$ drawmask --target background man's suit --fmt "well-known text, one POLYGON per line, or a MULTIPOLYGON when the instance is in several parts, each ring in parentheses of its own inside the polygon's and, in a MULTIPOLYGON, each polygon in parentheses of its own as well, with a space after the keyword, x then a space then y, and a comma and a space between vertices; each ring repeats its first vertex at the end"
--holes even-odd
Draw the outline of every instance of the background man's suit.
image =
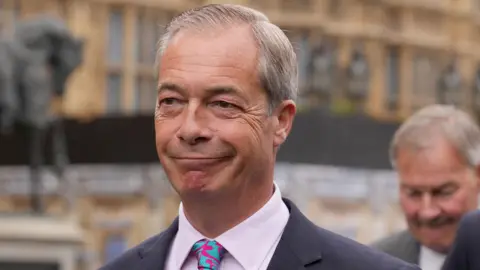
POLYGON ((374 243, 371 246, 390 255, 410 263, 418 265, 419 264, 420 250, 420 245, 418 241, 414 238, 408 230, 405 230, 374 243))
MULTIPOLYGON (((285 199, 284 201, 290 211, 290 217, 278 246, 269 265, 268 270, 295 270, 299 269, 322 270, 416 270, 420 269, 388 255, 374 250, 348 239, 339 236, 318 227, 308 220, 291 201, 285 199)), ((169 251, 170 245, 174 238, 178 228, 178 220, 175 220, 167 230, 147 240, 104 267, 100 270, 159 270, 164 266, 169 251)))
POLYGON ((476 211, 466 215, 461 222, 457 234, 456 239, 443 267, 442 270, 476 270, 480 269, 480 211, 476 211))

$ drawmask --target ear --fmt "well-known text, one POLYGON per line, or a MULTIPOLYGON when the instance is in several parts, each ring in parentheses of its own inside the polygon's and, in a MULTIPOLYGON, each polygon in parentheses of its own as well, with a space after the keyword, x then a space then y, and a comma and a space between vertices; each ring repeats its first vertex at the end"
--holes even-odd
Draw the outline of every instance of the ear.
POLYGON ((281 103, 275 110, 273 115, 276 119, 274 129, 274 147, 279 147, 286 139, 291 130, 296 112, 296 106, 293 100, 286 100, 281 103))

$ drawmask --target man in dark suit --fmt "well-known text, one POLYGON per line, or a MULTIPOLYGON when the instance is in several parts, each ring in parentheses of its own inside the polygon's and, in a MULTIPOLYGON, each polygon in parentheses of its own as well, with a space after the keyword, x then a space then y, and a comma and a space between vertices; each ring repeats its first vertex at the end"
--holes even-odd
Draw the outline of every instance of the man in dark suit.
POLYGON ((480 218, 480 211, 477 210, 466 215, 460 224, 455 241, 442 269, 443 270, 475 270, 480 269, 480 218))
POLYGON ((399 233, 374 243, 373 247, 411 263, 418 264, 423 270, 440 270, 455 238, 457 227, 464 214, 477 208, 480 183, 479 177, 480 153, 480 131, 474 120, 466 113, 450 105, 430 105, 417 112, 404 122, 394 136, 391 146, 391 158, 392 164, 398 173, 400 185, 400 204, 407 220, 408 230, 399 233))
POLYGON ((281 197, 280 191, 273 181, 275 158, 279 147, 285 140, 291 129, 296 109, 294 101, 297 93, 297 66, 295 53, 287 37, 261 13, 242 6, 216 4, 187 11, 177 17, 168 25, 159 50, 159 82, 158 101, 155 117, 156 145, 159 158, 172 185, 182 200, 178 217, 166 231, 146 241, 105 266, 102 270, 159 270, 200 269, 257 270, 274 269, 363 270, 418 269, 399 260, 319 228, 305 218, 293 203, 281 197))

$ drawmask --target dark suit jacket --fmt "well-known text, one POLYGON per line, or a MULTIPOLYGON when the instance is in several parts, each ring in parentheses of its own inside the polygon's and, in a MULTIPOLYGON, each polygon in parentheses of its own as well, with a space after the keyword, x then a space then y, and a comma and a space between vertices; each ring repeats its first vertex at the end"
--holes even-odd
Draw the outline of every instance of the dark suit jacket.
POLYGON ((410 263, 418 265, 419 264, 420 248, 420 244, 412 235, 408 230, 405 230, 400 232, 382 239, 372 244, 371 247, 375 248, 388 254, 395 257, 410 263))
MULTIPOLYGON (((309 221, 290 200, 283 199, 290 212, 290 216, 286 227, 269 265, 268 270, 297 270, 301 269, 320 270, 418 270, 418 268, 385 254, 320 228, 309 221)), ((178 229, 178 220, 175 220, 167 230, 147 240, 138 246, 128 251, 117 259, 106 265, 100 270, 159 270, 164 267, 171 243, 178 229)))
POLYGON ((480 268, 480 211, 474 211, 465 216, 460 223, 457 233, 455 241, 442 269, 445 270, 479 270, 480 268))

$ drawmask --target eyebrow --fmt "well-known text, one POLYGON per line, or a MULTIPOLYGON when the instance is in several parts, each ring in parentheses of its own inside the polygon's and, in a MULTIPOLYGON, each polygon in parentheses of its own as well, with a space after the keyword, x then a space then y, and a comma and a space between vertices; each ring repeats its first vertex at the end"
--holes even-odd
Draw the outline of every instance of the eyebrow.
POLYGON ((456 183, 451 181, 448 181, 434 187, 429 187, 422 185, 416 185, 414 186, 402 184, 401 187, 403 188, 412 189, 431 190, 440 190, 445 188, 452 187, 456 186, 456 183))
MULTIPOLYGON (((232 94, 237 96, 243 99, 247 98, 242 94, 240 90, 235 87, 231 86, 224 86, 218 85, 220 86, 214 86, 206 89, 207 95, 211 97, 212 96, 214 96, 224 94, 232 94)), ((185 95, 187 91, 186 89, 176 84, 167 82, 163 82, 165 83, 160 83, 158 87, 158 94, 160 94, 165 91, 173 91, 185 95)))
POLYGON ((157 93, 160 94, 163 92, 168 91, 172 91, 177 92, 181 94, 185 94, 187 92, 186 89, 176 84, 166 82, 164 83, 160 83, 157 88, 157 93))

